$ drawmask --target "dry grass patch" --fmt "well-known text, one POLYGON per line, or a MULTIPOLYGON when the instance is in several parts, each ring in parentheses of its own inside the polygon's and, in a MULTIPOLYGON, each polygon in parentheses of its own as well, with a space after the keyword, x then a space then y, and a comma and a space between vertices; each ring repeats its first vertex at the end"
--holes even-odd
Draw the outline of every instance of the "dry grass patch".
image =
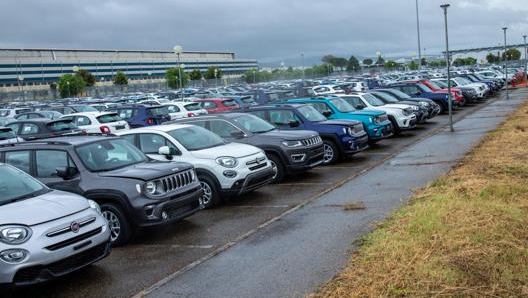
POLYGON ((528 134, 525 127, 528 105, 521 109, 499 128, 488 136, 449 173, 433 182, 427 187, 418 191, 408 205, 394 213, 391 218, 372 233, 364 237, 362 247, 352 258, 344 271, 310 297, 342 298, 347 297, 528 297, 528 134))

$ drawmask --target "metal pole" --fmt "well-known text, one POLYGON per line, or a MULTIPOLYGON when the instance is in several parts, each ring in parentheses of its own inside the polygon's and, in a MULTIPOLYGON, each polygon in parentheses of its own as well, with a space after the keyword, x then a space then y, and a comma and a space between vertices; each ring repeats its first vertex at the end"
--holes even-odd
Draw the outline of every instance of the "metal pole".
POLYGON ((506 99, 509 99, 508 86, 508 62, 506 50, 506 33, 507 27, 503 27, 502 29, 504 32, 504 59, 506 82, 506 99))
POLYGON ((182 75, 181 68, 180 57, 180 53, 177 53, 178 62, 179 78, 180 91, 181 95, 181 99, 183 102, 184 96, 183 92, 182 75))
POLYGON ((418 70, 421 70, 421 51, 420 34, 419 19, 418 0, 415 1, 416 7, 416 15, 417 31, 418 49, 418 55, 419 61, 418 66, 418 70))
POLYGON ((440 6, 444 11, 445 34, 446 44, 446 64, 447 68, 448 96, 448 106, 449 120, 450 132, 454 132, 452 116, 452 108, 451 91, 450 70, 450 60, 449 56, 448 37, 447 15, 447 8, 451 5, 449 4, 444 4, 440 6))
POLYGON ((302 81, 304 87, 305 74, 304 67, 304 53, 302 52, 300 53, 301 57, 301 61, 302 75, 302 81))
POLYGON ((528 66, 528 60, 526 60, 526 35, 523 35, 524 43, 524 77, 526 80, 524 82, 528 88, 528 70, 526 69, 528 66))

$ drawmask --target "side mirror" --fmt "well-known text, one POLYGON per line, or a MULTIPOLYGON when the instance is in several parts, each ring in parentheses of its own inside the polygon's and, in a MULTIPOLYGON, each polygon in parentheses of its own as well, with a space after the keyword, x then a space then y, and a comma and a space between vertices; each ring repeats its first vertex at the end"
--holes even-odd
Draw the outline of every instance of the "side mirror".
POLYGON ((230 133, 231 137, 238 139, 242 139, 245 135, 243 131, 238 131, 240 130, 236 131, 230 133))
POLYGON ((330 110, 325 110, 321 113, 326 117, 328 117, 333 114, 332 113, 330 110))
POLYGON ((355 106, 356 109, 361 110, 365 107, 364 106, 360 104, 359 104, 355 106))
POLYGON ((172 160, 174 155, 178 155, 178 151, 174 148, 172 148, 168 146, 163 146, 159 148, 158 152, 160 155, 164 155, 168 160, 172 160))
POLYGON ((420 91, 418 91, 413 94, 416 96, 418 96, 422 94, 420 91))
POLYGON ((69 180, 76 176, 78 173, 78 169, 75 167, 70 166, 68 167, 58 167, 55 169, 58 177, 60 177, 64 179, 65 180, 69 180))
POLYGON ((300 126, 300 122, 296 120, 289 121, 289 126, 293 128, 298 127, 300 126))

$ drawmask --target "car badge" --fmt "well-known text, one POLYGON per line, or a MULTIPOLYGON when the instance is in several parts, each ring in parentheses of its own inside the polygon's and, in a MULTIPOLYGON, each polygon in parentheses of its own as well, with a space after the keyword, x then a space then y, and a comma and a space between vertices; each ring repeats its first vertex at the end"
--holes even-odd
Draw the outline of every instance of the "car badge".
POLYGON ((172 172, 176 172, 179 171, 179 168, 175 168, 171 169, 172 172))
POLYGON ((70 224, 70 228, 72 232, 77 233, 80 229, 80 224, 77 222, 75 221, 70 224))

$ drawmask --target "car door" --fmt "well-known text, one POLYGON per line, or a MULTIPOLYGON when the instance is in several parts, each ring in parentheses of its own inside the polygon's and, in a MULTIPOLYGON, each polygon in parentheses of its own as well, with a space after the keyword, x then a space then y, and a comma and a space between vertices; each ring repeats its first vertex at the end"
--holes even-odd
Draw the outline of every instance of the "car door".
POLYGON ((52 188, 82 194, 83 192, 80 186, 80 175, 74 175, 73 178, 65 180, 57 175, 57 169, 60 168, 67 169, 65 168, 75 169, 78 173, 78 168, 69 155, 67 151, 61 150, 38 149, 34 151, 34 157, 33 176, 52 188))

